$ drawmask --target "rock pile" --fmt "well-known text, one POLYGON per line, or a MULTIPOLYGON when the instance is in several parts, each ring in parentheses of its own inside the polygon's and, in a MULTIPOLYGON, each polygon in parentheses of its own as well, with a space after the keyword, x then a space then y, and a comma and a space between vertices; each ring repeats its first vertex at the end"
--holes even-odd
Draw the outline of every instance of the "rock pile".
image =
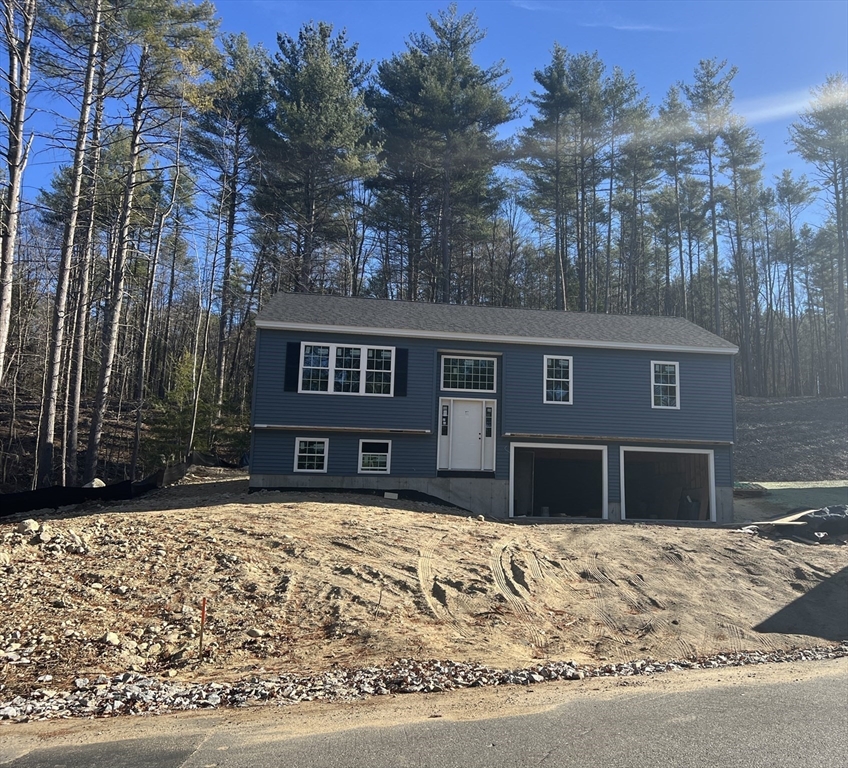
POLYGON ((443 691, 481 686, 526 685, 559 680, 580 680, 589 678, 645 676, 674 671, 839 658, 848 656, 847 641, 840 645, 774 652, 741 652, 662 662, 649 659, 597 666, 584 666, 569 662, 552 662, 521 669, 505 670, 478 664, 439 660, 420 661, 401 659, 388 666, 349 670, 331 670, 318 675, 283 674, 265 679, 257 676, 233 683, 187 683, 162 680, 128 672, 110 677, 101 674, 97 679, 76 678, 73 691, 59 691, 49 687, 53 677, 45 675, 38 680, 45 685, 26 696, 17 696, 7 701, 0 698, 0 720, 20 722, 71 717, 106 717, 124 714, 160 714, 183 710, 210 709, 224 706, 243 707, 275 701, 280 704, 319 700, 350 700, 380 695, 443 691))

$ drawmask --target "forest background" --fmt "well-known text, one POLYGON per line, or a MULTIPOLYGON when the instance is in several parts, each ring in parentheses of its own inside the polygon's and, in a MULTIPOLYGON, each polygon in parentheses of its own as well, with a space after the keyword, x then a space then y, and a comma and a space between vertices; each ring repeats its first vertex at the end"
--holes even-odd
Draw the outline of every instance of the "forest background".
POLYGON ((534 74, 535 88, 523 98, 509 92, 507 63, 478 61, 484 34, 475 15, 451 5, 427 17, 396 54, 374 63, 361 60, 356 43, 324 21, 305 23, 296 34, 279 33, 275 50, 251 44, 245 34, 220 34, 212 3, 175 0, 5 0, 2 23, 2 162, 0 182, 0 484, 5 490, 141 476, 198 448, 237 460, 248 448, 255 313, 275 291, 309 291, 410 300, 584 311, 682 316, 738 344, 737 390, 752 396, 828 396, 848 393, 848 325, 846 321, 846 251, 848 240, 848 78, 837 70, 813 88, 787 139, 805 167, 765 178, 762 139, 734 108, 734 64, 707 58, 652 104, 631 74, 591 54, 554 44, 534 74), (47 137, 58 160, 54 175, 34 194, 26 194, 23 182, 35 136, 47 137), (526 118, 519 130, 506 130, 521 113, 526 118), (33 110, 34 103, 61 104, 61 108, 33 110))

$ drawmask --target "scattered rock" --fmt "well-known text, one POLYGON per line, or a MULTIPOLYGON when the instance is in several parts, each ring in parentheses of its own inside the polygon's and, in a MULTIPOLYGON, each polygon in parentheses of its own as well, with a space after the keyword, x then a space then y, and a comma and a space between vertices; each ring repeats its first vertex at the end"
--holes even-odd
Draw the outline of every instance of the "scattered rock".
MULTIPOLYGON (((39 689, 26 696, 17 696, 9 701, 0 701, 0 719, 20 722, 39 719, 100 716, 147 713, 154 714, 223 706, 244 706, 275 701, 281 704, 315 700, 346 701, 377 695, 430 692, 485 686, 522 685, 558 680, 581 680, 588 678, 648 676, 681 670, 821 660, 848 657, 848 641, 841 645, 772 652, 741 652, 659 662, 649 658, 616 664, 610 663, 599 666, 581 666, 569 661, 550 662, 523 669, 501 669, 479 664, 441 660, 418 661, 403 658, 387 666, 358 669, 335 669, 312 675, 282 674, 267 678, 255 676, 232 683, 192 683, 157 679, 128 671, 111 677, 100 675, 92 686, 88 678, 77 678, 71 691, 39 689)), ((172 668, 165 673, 165 678, 174 678, 178 673, 172 668)))
POLYGON ((20 522, 17 527, 17 532, 26 535, 36 535, 41 529, 41 524, 33 519, 27 519, 20 522))
POLYGON ((251 628, 247 630, 247 635, 252 638, 261 638, 266 636, 266 632, 257 628, 251 628))
POLYGON ((102 639, 102 642, 108 645, 117 647, 121 645, 121 640, 118 634, 114 632, 107 632, 102 639))

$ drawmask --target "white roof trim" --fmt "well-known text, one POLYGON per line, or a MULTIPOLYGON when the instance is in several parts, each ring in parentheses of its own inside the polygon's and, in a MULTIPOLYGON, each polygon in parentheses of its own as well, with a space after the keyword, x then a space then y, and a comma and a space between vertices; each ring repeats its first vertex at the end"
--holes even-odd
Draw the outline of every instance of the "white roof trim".
POLYGON ((324 325, 270 320, 256 320, 256 327, 260 328, 309 332, 384 336, 404 338, 416 338, 463 341, 572 347, 622 349, 648 351, 733 355, 738 352, 738 347, 699 347, 675 345, 645 344, 626 342, 617 342, 500 335, 442 331, 430 331, 411 329, 394 329, 371 327, 324 325))

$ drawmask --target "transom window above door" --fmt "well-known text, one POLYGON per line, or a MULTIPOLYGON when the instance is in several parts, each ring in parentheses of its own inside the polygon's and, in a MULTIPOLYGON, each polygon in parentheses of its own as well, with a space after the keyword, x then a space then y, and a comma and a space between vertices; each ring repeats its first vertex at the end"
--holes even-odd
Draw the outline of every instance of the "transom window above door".
POLYGON ((442 390, 489 392, 496 392, 496 360, 493 358, 442 356, 442 390))

